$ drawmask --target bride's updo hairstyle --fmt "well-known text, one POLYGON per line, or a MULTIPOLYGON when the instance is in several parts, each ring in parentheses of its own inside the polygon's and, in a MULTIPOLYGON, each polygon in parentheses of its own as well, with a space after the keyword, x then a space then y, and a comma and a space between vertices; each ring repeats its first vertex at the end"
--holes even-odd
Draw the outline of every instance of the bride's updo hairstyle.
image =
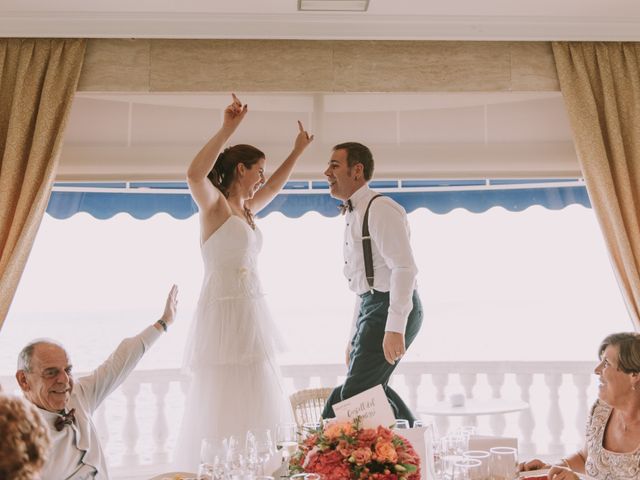
POLYGON ((236 168, 238 164, 242 163, 246 168, 250 168, 265 156, 263 152, 253 146, 244 144, 241 144, 229 147, 220 153, 212 169, 208 175, 209 179, 215 187, 219 189, 227 198, 230 188, 235 178, 236 168))

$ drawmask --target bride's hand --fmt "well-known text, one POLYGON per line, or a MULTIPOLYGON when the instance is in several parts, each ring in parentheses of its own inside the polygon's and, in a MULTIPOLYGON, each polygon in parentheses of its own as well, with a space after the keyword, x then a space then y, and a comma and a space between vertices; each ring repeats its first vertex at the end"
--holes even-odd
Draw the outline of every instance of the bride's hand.
POLYGON ((301 122, 298 121, 299 132, 295 140, 294 145, 293 151, 298 154, 301 154, 306 148, 314 139, 314 135, 310 135, 304 128, 301 122))
POLYGON ((233 102, 225 109, 224 114, 223 127, 228 129, 235 130, 239 124, 240 124, 247 112, 248 104, 243 104, 233 92, 232 94, 233 102))

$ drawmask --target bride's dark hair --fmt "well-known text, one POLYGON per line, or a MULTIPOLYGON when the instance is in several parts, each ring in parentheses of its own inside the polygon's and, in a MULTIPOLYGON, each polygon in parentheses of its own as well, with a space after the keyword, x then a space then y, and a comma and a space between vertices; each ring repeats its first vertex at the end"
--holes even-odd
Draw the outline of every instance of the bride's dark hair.
MULTIPOLYGON (((250 145, 244 144, 239 144, 227 148, 220 153, 211 171, 209 172, 208 177, 214 186, 220 190, 225 197, 228 197, 230 187, 235 178, 236 168, 238 164, 242 163, 246 168, 250 168, 265 157, 264 153, 258 149, 250 145)), ((252 211, 245 206, 244 209, 244 214, 250 226, 255 229, 255 225, 252 211)))
POLYGON ((208 177, 212 184, 217 188, 227 197, 229 193, 229 189, 235 177, 236 168, 238 164, 242 163, 245 167, 250 168, 265 156, 263 152, 253 146, 244 144, 241 144, 229 147, 220 153, 211 171, 209 172, 208 177))

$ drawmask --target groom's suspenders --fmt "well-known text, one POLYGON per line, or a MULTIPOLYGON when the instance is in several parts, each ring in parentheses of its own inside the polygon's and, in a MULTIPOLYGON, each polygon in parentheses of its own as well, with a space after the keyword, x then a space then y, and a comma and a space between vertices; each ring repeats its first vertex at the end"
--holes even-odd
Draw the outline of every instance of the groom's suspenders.
POLYGON ((373 290, 374 280, 374 272, 371 245, 371 240, 368 223, 369 210, 373 201, 373 200, 384 195, 378 194, 372 197, 367 206, 364 217, 362 231, 362 243, 364 256, 365 272, 368 284, 371 290, 373 290))

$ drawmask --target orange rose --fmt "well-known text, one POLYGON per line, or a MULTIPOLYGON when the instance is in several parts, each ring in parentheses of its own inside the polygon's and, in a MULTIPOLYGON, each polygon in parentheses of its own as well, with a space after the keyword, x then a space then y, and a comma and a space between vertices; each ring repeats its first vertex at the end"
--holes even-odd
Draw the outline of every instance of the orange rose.
POLYGON ((372 456, 372 451, 368 448, 359 448, 353 451, 349 460, 358 465, 363 465, 370 461, 372 456))
POLYGON ((324 430, 324 436, 330 440, 334 440, 338 438, 342 435, 352 435, 354 432, 353 425, 349 422, 336 422, 328 425, 324 430))
POLYGON ((375 447, 375 451, 377 458, 380 462, 389 462, 393 463, 397 461, 398 457, 396 450, 392 443, 382 441, 384 442, 377 442, 375 447))

